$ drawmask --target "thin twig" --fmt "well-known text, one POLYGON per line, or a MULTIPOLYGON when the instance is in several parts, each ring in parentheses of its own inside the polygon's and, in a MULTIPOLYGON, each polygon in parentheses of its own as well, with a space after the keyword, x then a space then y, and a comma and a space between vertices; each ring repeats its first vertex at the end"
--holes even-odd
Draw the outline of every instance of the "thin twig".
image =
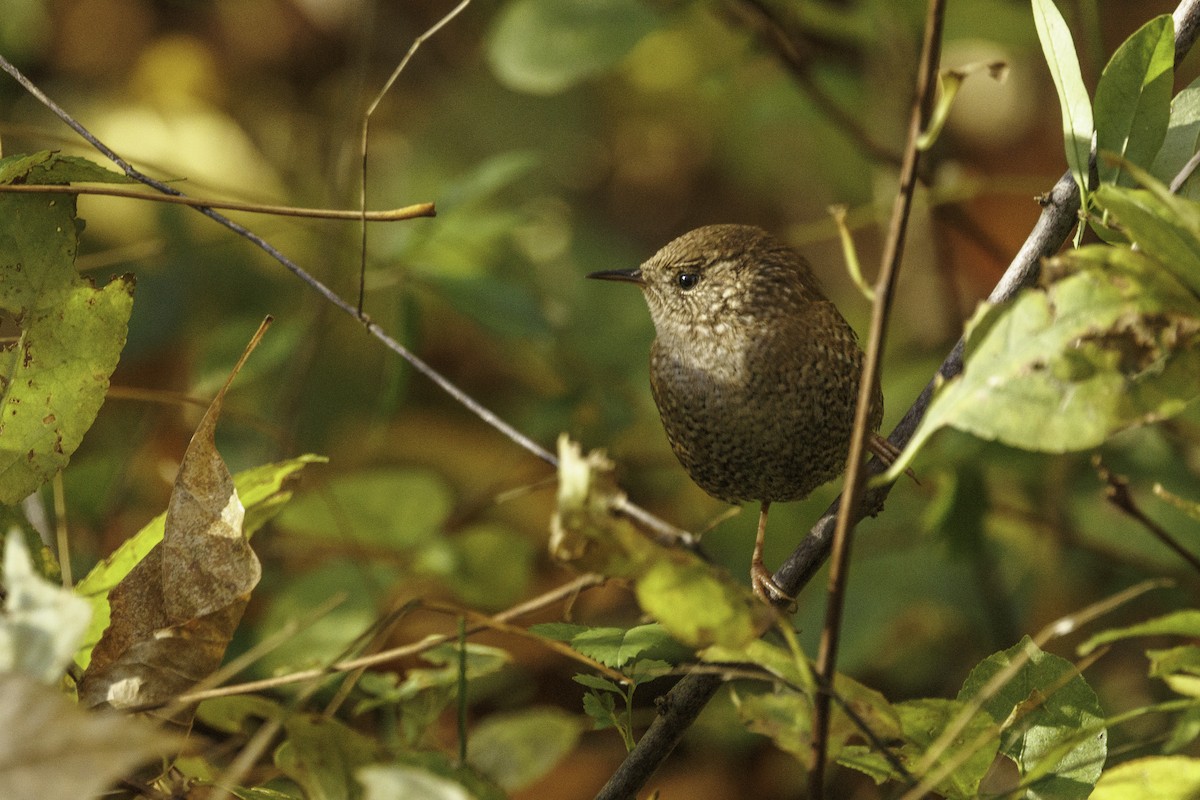
MULTIPOLYGON (((555 455, 497 415, 396 340, 362 312, 361 305, 357 308, 297 264, 259 235, 216 211, 209 205, 198 205, 196 210, 260 248, 336 308, 357 320, 369 334, 435 384, 466 409, 520 447, 553 467, 557 467, 559 461, 555 455)), ((186 197, 182 192, 137 170, 112 150, 44 93, 0 54, 0 67, 95 149, 123 170, 127 176, 171 197, 186 197)), ((677 542, 687 547, 695 549, 695 537, 655 516, 627 500, 621 510, 663 541, 677 542)), ((449 15, 430 30, 438 29, 450 19, 449 15)), ((451 14, 455 14, 470 1, 464 0, 451 14)))
MULTIPOLYGON (((275 677, 183 694, 174 699, 178 704, 189 704, 212 698, 253 693, 299 683, 315 681, 337 674, 391 662, 424 652, 437 646, 456 639, 456 633, 431 636, 419 642, 336 663, 327 668, 303 670, 275 677)), ((572 597, 584 589, 603 584, 608 579, 596 574, 588 574, 493 616, 488 620, 504 623, 523 615, 572 597)), ((468 629, 469 635, 491 628, 490 624, 479 624, 468 629)))
MULTIPOLYGON (((945 0, 929 0, 907 142, 900 174, 900 184, 882 257, 880 273, 875 286, 872 318, 860 385, 843 493, 843 503, 839 511, 830 566, 827 611, 815 667, 816 677, 823 687, 833 687, 834 680, 855 518, 866 477, 863 469, 872 408, 880 381, 881 361, 893 297, 904 247, 920 157, 919 141, 927 128, 936 92, 945 0)), ((831 709, 829 692, 821 692, 814 698, 813 757, 808 797, 818 800, 824 797, 824 781, 831 709)))
POLYGON ((79 184, 0 184, 0 192, 45 194, 49 193, 98 195, 182 205, 200 208, 211 208, 281 216, 338 220, 393 221, 436 216, 435 205, 429 202, 410 205, 401 208, 378 211, 304 208, 290 206, 227 201, 157 193, 149 193, 102 186, 79 184))
MULTIPOLYGON (((914 800, 921 797, 945 777, 948 764, 943 764, 940 770, 930 773, 939 757, 959 740, 975 714, 1020 672, 1030 658, 1030 648, 1023 648, 1014 658, 975 692, 960 711, 943 729, 936 740, 929 745, 919 763, 912 770, 923 777, 921 783, 905 794, 904 800, 914 800)), ((1157 580, 1148 580, 1108 596, 1080 610, 1064 616, 1044 626, 1032 638, 1032 646, 1042 650, 1050 640, 1068 635, 1149 591, 1167 586, 1168 582, 1157 580)), ((1091 664, 1094 659, 1084 661, 1084 665, 1091 664)), ((1046 692, 1046 698, 1054 692, 1046 692)))
POLYGON ((1115 507, 1144 526, 1149 532, 1188 564, 1194 570, 1200 573, 1200 557, 1188 549, 1175 537, 1164 528, 1146 515, 1137 504, 1129 489, 1129 483, 1126 478, 1111 471, 1097 455, 1093 456, 1092 463, 1101 480, 1105 482, 1105 497, 1115 507))
MULTIPOLYGON (((196 210, 254 244, 299 278, 328 302, 362 324, 367 332, 436 384, 460 404, 522 448, 555 467, 558 461, 553 454, 492 412, 388 334, 368 317, 260 236, 208 206, 199 206, 196 210)), ((28 92, 54 113, 93 147, 119 167, 129 177, 167 195, 184 196, 178 189, 142 173, 123 159, 50 98, 4 57, 0 55, 0 68, 11 76, 28 92)))
POLYGON ((382 88, 369 105, 363 116, 360 150, 361 156, 360 199, 361 216, 363 223, 361 227, 359 293, 357 307, 357 314, 362 317, 364 308, 367 241, 366 212, 368 141, 371 117, 380 103, 422 44, 438 32, 464 9, 471 0, 462 0, 457 5, 415 39, 410 47, 382 88))
POLYGON ((875 142, 855 117, 847 111, 815 81, 812 75, 810 60, 799 50, 796 43, 775 15, 774 11, 760 0, 735 0, 728 7, 741 22, 755 31, 789 70, 797 84, 829 122, 839 129, 865 153, 882 162, 899 165, 901 159, 899 154, 875 142))
MULTIPOLYGON (((718 674, 687 674, 658 703, 658 716, 596 796, 596 800, 632 800, 671 752, 724 682, 718 674)), ((1014 297, 1020 290, 1036 283, 1042 259, 1057 253, 1078 221, 1079 201, 1078 186, 1068 170, 1041 199, 1042 213, 1031 232, 988 297, 990 303, 1002 303, 1014 297)), ((789 594, 795 596, 813 578, 829 554, 837 513, 842 501, 837 497, 772 577, 789 594)), ((887 438, 893 444, 903 449, 924 416, 936 386, 962 373, 964 341, 960 338, 932 378, 887 438)), ((1200 32, 1200 0, 1182 0, 1174 13, 1176 36, 1176 67, 1188 53, 1200 32)), ((859 508, 868 517, 880 512, 893 484, 867 489, 859 508)), ((880 474, 886 467, 874 459, 866 464, 868 474, 880 474)))

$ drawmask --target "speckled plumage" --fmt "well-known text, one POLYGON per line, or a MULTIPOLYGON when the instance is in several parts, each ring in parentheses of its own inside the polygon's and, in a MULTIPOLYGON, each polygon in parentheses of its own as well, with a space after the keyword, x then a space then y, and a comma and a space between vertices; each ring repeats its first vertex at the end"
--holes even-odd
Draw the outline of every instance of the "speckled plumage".
MULTIPOLYGON (((637 282, 643 290, 657 331, 649 359, 652 392, 672 449, 693 480, 708 493, 727 502, 762 501, 765 509, 771 502, 801 499, 842 471, 847 457, 863 356, 854 333, 833 304, 826 299, 808 263, 798 253, 755 226, 715 225, 696 229, 670 242, 635 271, 597 273, 592 277, 637 282)), ((872 431, 879 425, 883 407, 882 395, 877 393, 871 415, 872 431)))

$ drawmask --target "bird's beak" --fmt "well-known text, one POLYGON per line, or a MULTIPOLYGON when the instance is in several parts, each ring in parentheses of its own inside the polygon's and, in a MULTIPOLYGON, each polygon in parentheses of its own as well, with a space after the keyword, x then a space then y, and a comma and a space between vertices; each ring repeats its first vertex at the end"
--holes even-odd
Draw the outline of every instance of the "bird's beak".
POLYGON ((592 279, 627 282, 644 285, 645 283, 640 269, 633 269, 629 270, 615 270, 599 271, 588 274, 586 277, 592 279))

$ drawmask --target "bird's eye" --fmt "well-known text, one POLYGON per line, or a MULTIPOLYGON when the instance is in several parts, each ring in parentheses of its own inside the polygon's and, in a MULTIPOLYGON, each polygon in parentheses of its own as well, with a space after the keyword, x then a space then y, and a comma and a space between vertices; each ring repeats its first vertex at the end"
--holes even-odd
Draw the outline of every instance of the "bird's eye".
POLYGON ((680 288, 685 291, 692 289, 698 284, 700 277, 697 273, 682 272, 677 275, 677 283, 680 288))

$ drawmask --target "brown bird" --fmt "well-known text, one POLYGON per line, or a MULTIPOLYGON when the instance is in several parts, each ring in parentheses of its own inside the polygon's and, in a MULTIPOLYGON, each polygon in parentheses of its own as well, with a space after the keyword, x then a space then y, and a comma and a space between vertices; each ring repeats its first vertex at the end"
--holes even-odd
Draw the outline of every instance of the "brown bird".
MULTIPOLYGON (((843 471, 848 453, 863 356, 853 330, 824 294, 806 259, 758 227, 725 224, 694 229, 669 243, 637 269, 594 272, 588 278, 630 282, 641 286, 657 332, 650 353, 650 379, 653 396, 673 452, 694 481, 710 495, 733 504, 756 499, 762 504, 750 572, 754 591, 767 602, 790 603, 792 598, 775 582, 762 559, 768 509, 773 502, 799 500, 843 471)), ((883 395, 876 390, 870 414, 871 431, 879 426, 883 408, 883 395)), ((886 451, 878 437, 872 437, 873 449, 886 451)))

